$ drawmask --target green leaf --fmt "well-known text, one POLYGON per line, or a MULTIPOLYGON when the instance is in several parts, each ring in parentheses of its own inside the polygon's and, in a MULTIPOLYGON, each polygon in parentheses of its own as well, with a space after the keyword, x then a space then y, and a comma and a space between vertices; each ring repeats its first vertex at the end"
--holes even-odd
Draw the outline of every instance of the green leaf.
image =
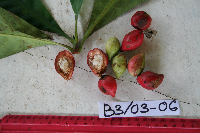
POLYGON ((76 16, 78 16, 80 10, 83 2, 83 0, 70 0, 73 10, 76 16))
MULTIPOLYGON (((7 28, 4 29, 6 30, 1 30, 0 33, 0 59, 4 58, 11 55, 21 52, 30 48, 37 47, 37 46, 52 45, 61 45, 63 44, 56 43, 46 39, 42 39, 36 38, 32 36, 28 35, 24 33, 18 32, 20 31, 11 30, 7 28)), ((68 49, 72 51, 72 48, 66 46, 68 49)))
POLYGON ((45 7, 40 0, 0 0, 0 7, 1 7, 13 13, 26 21, 41 30, 42 30, 51 32, 56 33, 67 38, 68 39, 73 43, 74 40, 72 39, 66 34, 64 32, 59 26, 51 15, 45 7))
POLYGON ((40 30, 31 25, 22 19, 15 15, 7 11, 0 7, 0 29, 1 31, 6 29, 7 28, 11 29, 9 30, 14 30, 19 31, 23 33, 28 34, 35 37, 40 38, 49 38, 49 39, 51 38, 40 30))
MULTIPOLYGON (((36 28, 17 16, 11 13, 0 7, 0 59, 17 53, 33 47, 48 45, 54 45, 56 44, 64 46, 62 45, 45 39, 38 39, 41 38, 50 38, 40 30, 36 28)), ((67 48, 71 51, 72 51, 72 48, 68 46, 65 46, 67 48)))
POLYGON ((131 9, 146 0, 95 0, 95 1, 92 14, 91 17, 87 30, 85 34, 81 45, 79 49, 79 52, 82 48, 82 46, 86 39, 93 33, 107 24, 124 13, 130 10, 131 9))
POLYGON ((75 41, 73 45, 73 49, 74 49, 78 42, 77 26, 78 15, 82 5, 83 1, 84 0, 70 0, 73 10, 75 14, 75 41))

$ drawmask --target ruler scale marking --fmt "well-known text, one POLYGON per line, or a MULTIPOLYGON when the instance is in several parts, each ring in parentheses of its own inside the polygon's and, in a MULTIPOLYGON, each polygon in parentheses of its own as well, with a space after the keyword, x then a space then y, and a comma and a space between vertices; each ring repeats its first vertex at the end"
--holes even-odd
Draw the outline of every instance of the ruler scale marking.
POLYGON ((164 130, 168 132, 176 131, 191 132, 200 132, 200 119, 194 119, 172 118, 150 118, 146 117, 114 118, 98 118, 98 116, 46 116, 16 115, 8 115, 0 119, 0 132, 13 131, 27 132, 36 131, 40 132, 41 131, 45 132, 52 131, 58 132, 75 131, 79 132, 82 131, 97 131, 108 132, 131 131, 142 131, 140 132, 147 131, 160 131, 164 130))

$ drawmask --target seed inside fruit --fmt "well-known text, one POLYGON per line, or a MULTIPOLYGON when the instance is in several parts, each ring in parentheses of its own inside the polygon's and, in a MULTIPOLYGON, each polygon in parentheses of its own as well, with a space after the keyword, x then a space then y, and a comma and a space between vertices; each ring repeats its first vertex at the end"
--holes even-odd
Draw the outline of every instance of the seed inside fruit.
POLYGON ((59 63, 59 65, 63 72, 68 73, 70 71, 69 64, 67 60, 68 59, 62 58, 61 58, 58 63, 59 63))
POLYGON ((94 58, 92 61, 93 64, 96 69, 101 69, 101 68, 103 64, 103 57, 101 55, 97 54, 96 55, 95 53, 94 58))

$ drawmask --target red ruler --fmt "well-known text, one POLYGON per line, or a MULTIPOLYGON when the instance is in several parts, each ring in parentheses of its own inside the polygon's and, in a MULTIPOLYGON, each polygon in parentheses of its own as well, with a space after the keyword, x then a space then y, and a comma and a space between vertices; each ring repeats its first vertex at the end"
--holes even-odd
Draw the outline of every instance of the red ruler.
POLYGON ((64 132, 155 132, 169 132, 184 133, 186 132, 191 133, 195 132, 196 133, 200 133, 200 119, 194 119, 172 118, 150 118, 144 117, 110 118, 98 118, 98 116, 67 116, 35 115, 7 115, 0 120, 0 133, 11 133, 15 132, 26 133, 31 133, 64 132))

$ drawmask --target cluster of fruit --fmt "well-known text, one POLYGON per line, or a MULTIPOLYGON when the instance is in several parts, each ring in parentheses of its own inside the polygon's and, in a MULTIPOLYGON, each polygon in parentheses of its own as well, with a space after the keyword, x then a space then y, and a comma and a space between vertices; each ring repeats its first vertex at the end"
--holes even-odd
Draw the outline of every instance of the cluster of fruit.
MULTIPOLYGON (((163 74, 157 74, 153 72, 149 71, 143 72, 145 65, 145 54, 143 53, 133 56, 127 63, 127 59, 123 53, 118 54, 119 50, 121 52, 133 50, 137 48, 142 44, 144 37, 144 33, 148 33, 145 31, 150 27, 152 20, 149 14, 143 11, 138 11, 131 17, 131 25, 137 30, 134 30, 125 35, 121 47, 119 40, 115 37, 110 38, 106 43, 105 48, 106 54, 101 49, 95 48, 92 50, 90 50, 87 56, 87 63, 92 71, 96 76, 101 77, 98 82, 98 86, 101 92, 107 95, 112 95, 110 96, 115 97, 117 86, 116 79, 108 75, 101 75, 106 72, 107 68, 108 62, 112 60, 112 67, 117 79, 119 79, 126 70, 127 69, 131 76, 137 77, 137 82, 144 88, 150 90, 157 88, 161 84, 163 80, 164 76, 163 74)), ((71 79, 73 73, 75 61, 71 53, 65 50, 60 52, 57 56, 55 62, 55 66, 56 70, 63 78, 67 80, 71 79)))

